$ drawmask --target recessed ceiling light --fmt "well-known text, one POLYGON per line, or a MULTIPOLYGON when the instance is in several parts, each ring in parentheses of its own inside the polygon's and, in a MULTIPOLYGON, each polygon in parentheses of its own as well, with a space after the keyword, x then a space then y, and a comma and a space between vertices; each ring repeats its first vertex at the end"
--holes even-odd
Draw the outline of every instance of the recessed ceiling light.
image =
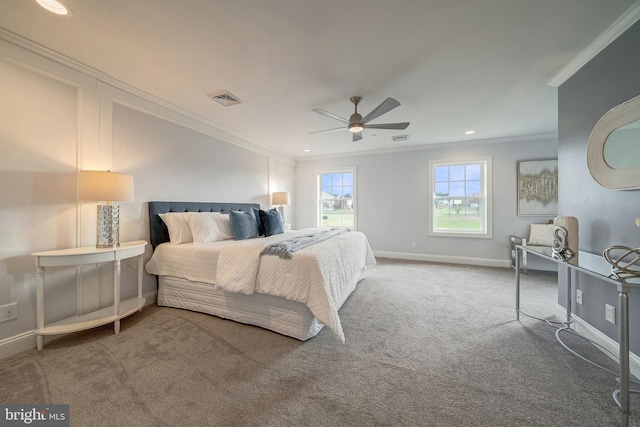
POLYGON ((59 0, 35 0, 40 6, 53 13, 60 15, 71 15, 72 13, 71 9, 59 0))
POLYGON ((308 149, 305 149, 302 151, 306 152, 310 152, 312 150, 308 149))
POLYGON ((470 135, 476 133, 476 131, 474 130, 469 130, 465 132, 466 135, 470 135))

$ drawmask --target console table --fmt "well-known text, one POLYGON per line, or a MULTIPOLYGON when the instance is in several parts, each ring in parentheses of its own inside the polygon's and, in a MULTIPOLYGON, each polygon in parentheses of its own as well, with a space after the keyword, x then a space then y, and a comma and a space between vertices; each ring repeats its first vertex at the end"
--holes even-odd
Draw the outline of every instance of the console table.
POLYGON ((571 310, 572 292, 571 277, 573 271, 580 272, 597 278, 608 284, 615 285, 619 293, 618 300, 619 364, 620 386, 614 393, 614 398, 622 413, 622 426, 627 427, 630 414, 630 392, 629 349, 629 310, 628 293, 635 288, 640 288, 640 277, 634 276, 622 279, 611 275, 611 265, 601 256, 580 251, 577 257, 568 261, 554 257, 550 247, 529 247, 516 245, 516 317, 519 321, 520 309, 520 269, 523 252, 555 262, 566 267, 567 291, 567 305, 566 310, 567 322, 571 321, 571 310))
POLYGON ((32 253, 36 260, 36 270, 37 286, 36 290, 37 308, 37 326, 36 333, 38 350, 42 350, 44 343, 44 335, 53 335, 73 332, 92 328, 114 322, 114 331, 117 335, 120 330, 120 319, 130 315, 144 307, 145 299, 142 295, 143 265, 143 255, 147 241, 134 241, 122 243, 118 247, 108 248, 84 247, 32 253), (54 267, 103 263, 106 262, 113 262, 113 305, 93 312, 63 320, 46 326, 44 321, 45 309, 44 287, 45 283, 45 267, 54 267), (139 256, 137 270, 138 274, 137 281, 138 289, 137 296, 120 302, 120 282, 121 260, 139 256))

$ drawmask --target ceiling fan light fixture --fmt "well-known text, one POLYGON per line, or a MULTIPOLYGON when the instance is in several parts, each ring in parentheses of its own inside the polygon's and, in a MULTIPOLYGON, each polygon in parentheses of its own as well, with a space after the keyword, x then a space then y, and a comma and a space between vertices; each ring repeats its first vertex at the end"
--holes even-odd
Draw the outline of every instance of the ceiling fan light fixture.
POLYGON ((332 129, 327 129, 322 131, 310 132, 310 134, 324 133, 338 131, 345 129, 345 128, 353 134, 352 140, 355 142, 362 139, 361 132, 365 129, 365 125, 369 129, 395 129, 404 130, 409 126, 410 122, 394 123, 370 124, 371 121, 401 105, 398 101, 392 98, 388 98, 371 111, 364 117, 358 113, 358 105, 362 98, 355 96, 349 99, 354 105, 355 111, 348 120, 324 110, 320 109, 312 109, 312 111, 322 115, 339 121, 343 123, 343 127, 332 129))
POLYGON ((59 15, 72 15, 71 9, 62 2, 57 0, 35 0, 40 6, 53 13, 59 15))
POLYGON ((353 123, 349 125, 348 130, 353 133, 358 133, 363 131, 364 130, 364 126, 362 124, 358 123, 353 123))

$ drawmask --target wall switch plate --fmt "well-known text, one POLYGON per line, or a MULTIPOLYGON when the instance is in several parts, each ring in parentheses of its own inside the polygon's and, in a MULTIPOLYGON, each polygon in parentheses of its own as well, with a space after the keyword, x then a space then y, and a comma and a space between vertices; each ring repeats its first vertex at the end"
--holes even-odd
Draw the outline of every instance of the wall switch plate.
POLYGON ((18 305, 17 301, 12 303, 0 306, 0 323, 10 320, 17 319, 18 317, 18 305))
POLYGON ((576 302, 581 305, 582 305, 583 301, 583 295, 582 291, 578 289, 577 291, 576 289, 576 302))
POLYGON ((412 242, 412 248, 417 248, 417 242, 412 242))
POLYGON ((605 317, 607 321, 615 325, 616 324, 615 313, 615 307, 612 306, 606 303, 605 308, 605 317))

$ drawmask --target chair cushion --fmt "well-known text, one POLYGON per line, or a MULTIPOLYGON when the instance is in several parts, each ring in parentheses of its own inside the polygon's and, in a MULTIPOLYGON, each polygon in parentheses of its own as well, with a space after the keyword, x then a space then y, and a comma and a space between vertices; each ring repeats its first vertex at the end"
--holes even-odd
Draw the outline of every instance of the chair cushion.
POLYGON ((530 233, 527 245, 548 246, 553 246, 554 240, 554 236, 553 232, 555 225, 553 224, 538 224, 532 223, 530 229, 530 233))

